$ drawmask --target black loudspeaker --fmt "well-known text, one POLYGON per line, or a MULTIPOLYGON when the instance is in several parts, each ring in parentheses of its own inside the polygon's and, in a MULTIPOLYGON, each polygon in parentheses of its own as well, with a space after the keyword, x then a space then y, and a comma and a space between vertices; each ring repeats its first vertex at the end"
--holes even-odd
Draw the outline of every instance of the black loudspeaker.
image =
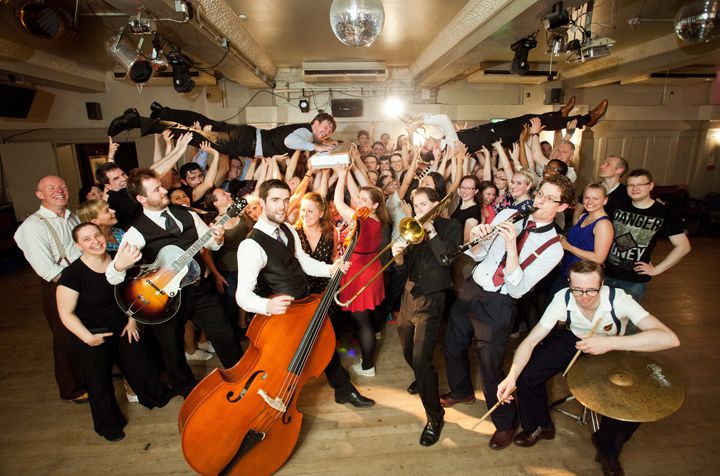
POLYGON ((362 99, 331 99, 331 105, 332 115, 336 117, 359 117, 363 115, 363 103, 362 99))
POLYGON ((87 114, 88 119, 93 120, 102 120, 103 118, 101 107, 100 103, 94 102, 85 102, 87 114))
POLYGON ((558 104, 562 103, 562 89, 560 88, 552 88, 550 91, 550 103, 553 104, 558 104))
POLYGON ((24 119, 28 118, 32 104, 36 94, 36 90, 32 88, 18 86, 10 84, 0 84, 0 96, 3 98, 0 102, 0 117, 19 119, 24 119))

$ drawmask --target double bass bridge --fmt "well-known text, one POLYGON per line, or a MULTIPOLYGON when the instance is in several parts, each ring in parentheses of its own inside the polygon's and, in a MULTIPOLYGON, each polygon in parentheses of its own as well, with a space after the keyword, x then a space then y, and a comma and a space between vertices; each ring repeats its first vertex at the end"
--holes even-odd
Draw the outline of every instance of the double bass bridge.
POLYGON ((266 392, 262 389, 258 389, 258 393, 269 406, 274 409, 280 412, 285 413, 287 410, 285 403, 280 399, 276 397, 274 399, 269 397, 266 392))

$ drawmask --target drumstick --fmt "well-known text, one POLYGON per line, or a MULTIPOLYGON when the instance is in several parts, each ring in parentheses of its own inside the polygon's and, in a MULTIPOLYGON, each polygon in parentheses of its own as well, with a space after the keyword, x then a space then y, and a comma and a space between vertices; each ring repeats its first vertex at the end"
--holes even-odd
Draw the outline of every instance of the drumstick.
MULTIPOLYGON (((582 351, 578 350, 570 363, 561 376, 565 377, 576 361, 579 357, 582 351)), ((586 337, 590 337, 594 334, 602 320, 601 316, 595 324, 594 324, 589 333, 586 337)))
MULTIPOLYGON (((480 419, 471 429, 471 431, 475 429, 475 428, 492 414, 503 402, 502 400, 499 400, 496 404, 491 407, 480 419)), ((516 389, 516 387, 513 387, 509 393, 513 393, 516 389)))

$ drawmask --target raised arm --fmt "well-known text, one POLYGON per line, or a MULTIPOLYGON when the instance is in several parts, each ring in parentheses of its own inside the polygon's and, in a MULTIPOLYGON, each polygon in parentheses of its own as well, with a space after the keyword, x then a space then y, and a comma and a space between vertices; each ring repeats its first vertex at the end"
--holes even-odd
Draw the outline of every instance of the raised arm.
POLYGON ((509 159, 506 154, 501 140, 499 140, 492 144, 498 155, 499 161, 499 166, 505 173, 509 183, 512 179, 514 172, 510 163, 509 159))
POLYGON ((299 158, 302 152, 301 150, 295 150, 289 160, 287 164, 285 175, 285 181, 288 182, 294 176, 299 158))
POLYGON ((349 169, 345 166, 339 166, 335 168, 338 175, 338 179, 334 193, 334 203, 338 212, 347 223, 352 223, 354 215, 354 210, 344 202, 344 194, 348 176, 349 174, 349 169))
POLYGON ((153 170, 161 177, 169 173, 174 166, 187 149, 189 143, 193 137, 192 132, 187 132, 179 137, 174 148, 166 155, 158 161, 152 164, 151 169, 153 170))
POLYGON ((396 193, 397 193, 400 200, 401 202, 406 195, 412 183, 412 181, 415 176, 414 171, 416 170, 418 162, 418 155, 414 155, 409 168, 406 171, 403 180, 398 189, 396 193))
POLYGON ((220 155, 218 151, 212 147, 211 143, 207 141, 203 141, 200 146, 201 149, 211 156, 211 161, 204 179, 199 185, 192 189, 192 201, 193 203, 201 199, 205 194, 208 191, 214 186, 214 184, 218 169, 220 160, 220 155))

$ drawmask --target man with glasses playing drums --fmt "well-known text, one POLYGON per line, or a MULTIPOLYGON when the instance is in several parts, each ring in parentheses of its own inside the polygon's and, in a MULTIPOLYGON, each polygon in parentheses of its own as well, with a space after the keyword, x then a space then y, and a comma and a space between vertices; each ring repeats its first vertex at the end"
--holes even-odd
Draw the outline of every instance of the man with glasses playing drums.
MULTIPOLYGON (((679 341, 675 333, 646 311, 628 294, 622 290, 603 285, 604 276, 602 266, 585 259, 572 265, 569 272, 569 287, 557 292, 540 321, 518 347, 507 377, 497 387, 497 399, 506 403, 512 400, 513 389, 517 386, 517 409, 523 429, 513 440, 516 446, 531 447, 541 440, 555 438, 555 428, 550 416, 545 382, 569 365, 577 351, 597 355, 615 350, 649 352, 663 350, 678 346, 679 341), (629 321, 640 331, 633 335, 624 335, 629 321)), ((608 417, 603 417, 599 430, 591 438, 598 451, 596 458, 606 475, 624 475, 618 455, 623 445, 641 423, 619 421, 608 417)))

